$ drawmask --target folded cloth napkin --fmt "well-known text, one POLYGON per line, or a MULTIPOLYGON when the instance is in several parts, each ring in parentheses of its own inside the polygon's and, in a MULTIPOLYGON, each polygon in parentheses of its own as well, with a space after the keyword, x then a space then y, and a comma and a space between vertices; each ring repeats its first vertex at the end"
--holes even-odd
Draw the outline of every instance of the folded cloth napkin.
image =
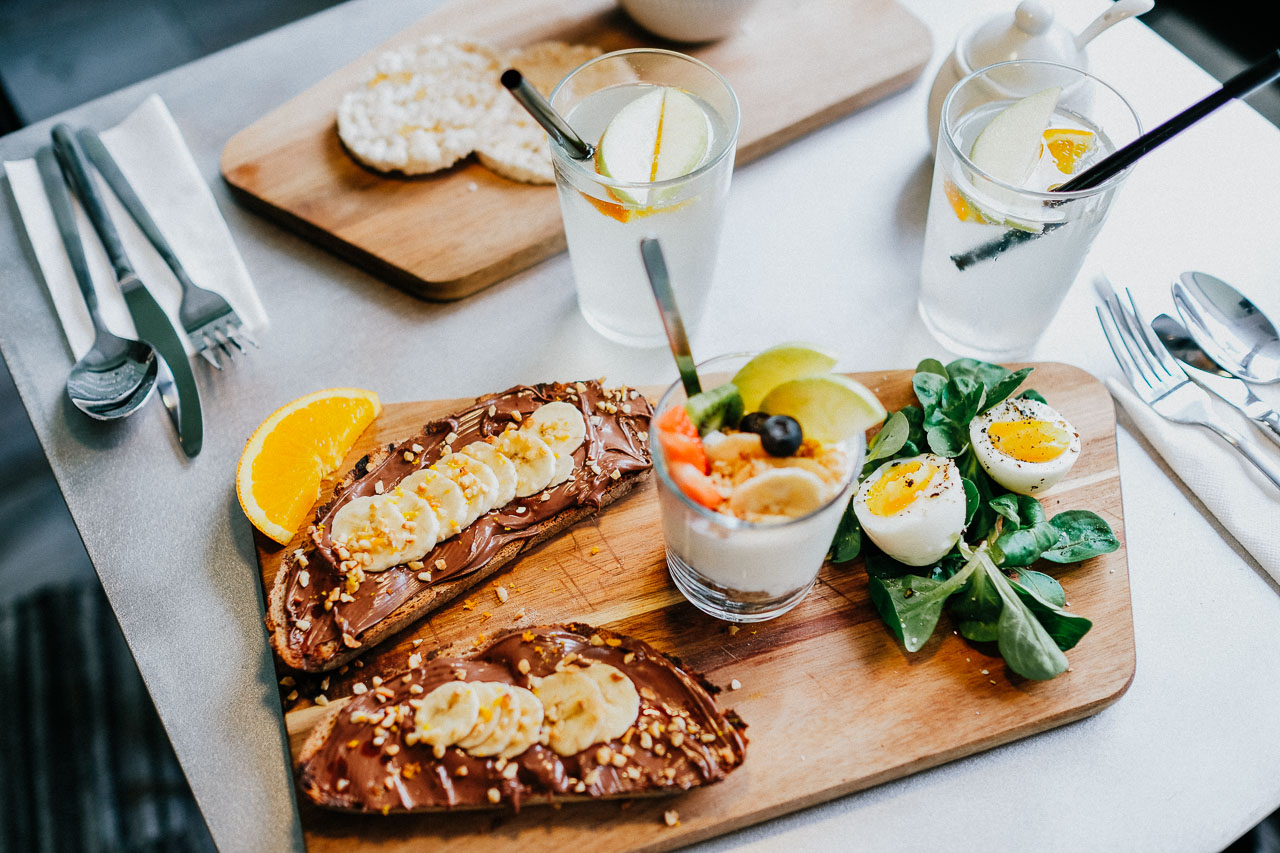
MULTIPOLYGON (((121 123, 99 135, 196 285, 220 293, 243 320, 251 336, 267 329, 266 313, 225 222, 168 109, 158 95, 151 95, 121 123)), ((34 159, 3 163, 11 189, 74 358, 78 359, 92 347, 92 324, 57 229, 34 159)), ((168 314, 191 354, 195 351, 177 319, 182 289, 171 271, 100 177, 95 176, 103 198, 140 279, 168 314)), ((85 213, 77 206, 77 222, 106 328, 123 337, 136 338, 135 329, 106 255, 85 213)))
MULTIPOLYGON (((1280 583, 1280 539, 1275 530, 1280 514, 1280 492, 1251 464, 1225 442, 1204 428, 1168 422, 1139 399, 1127 384, 1115 378, 1108 378, 1106 382, 1111 392, 1146 437, 1185 484, 1276 581, 1280 583)), ((1219 422, 1234 429, 1252 443, 1258 452, 1280 465, 1280 449, 1259 433, 1256 426, 1216 399, 1211 402, 1219 422)), ((1255 388, 1256 393, 1280 408, 1271 389, 1255 388)))

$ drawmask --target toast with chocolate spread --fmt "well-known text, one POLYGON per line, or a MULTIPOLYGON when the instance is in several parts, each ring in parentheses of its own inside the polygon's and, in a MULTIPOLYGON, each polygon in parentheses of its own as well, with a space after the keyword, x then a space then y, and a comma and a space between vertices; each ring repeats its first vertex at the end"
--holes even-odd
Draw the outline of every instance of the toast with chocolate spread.
POLYGON ((363 812, 421 812, 485 808, 519 808, 524 805, 673 794, 722 780, 746 759, 745 724, 734 714, 721 712, 712 696, 718 690, 642 641, 586 625, 576 624, 512 631, 480 650, 457 656, 440 654, 409 671, 387 678, 324 716, 301 748, 296 776, 306 798, 329 809, 363 812))
POLYGON ((274 651, 287 666, 309 672, 336 668, 479 583, 526 550, 600 511, 647 479, 651 469, 648 429, 652 411, 647 399, 631 388, 607 389, 592 381, 519 386, 477 400, 470 408, 425 425, 419 434, 369 454, 338 482, 329 498, 317 508, 306 546, 285 557, 269 593, 266 621, 274 651))

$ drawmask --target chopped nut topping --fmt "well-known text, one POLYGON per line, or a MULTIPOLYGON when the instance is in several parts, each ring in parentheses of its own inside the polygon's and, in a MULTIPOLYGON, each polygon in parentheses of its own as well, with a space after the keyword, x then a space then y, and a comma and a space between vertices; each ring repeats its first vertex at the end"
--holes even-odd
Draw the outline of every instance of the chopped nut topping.
POLYGON ((593 633, 589 639, 589 645, 597 647, 604 645, 604 640, 597 633, 593 633))
POLYGON ((587 785, 594 785, 598 783, 601 774, 600 767, 593 767, 583 775, 583 782, 587 785))
POLYGON ((550 500, 550 496, 549 492, 544 491, 538 499, 543 502, 550 500))
POLYGON ((595 759, 598 765, 606 765, 610 763, 613 757, 613 751, 606 745, 602 745, 595 751, 595 759))
POLYGON ((459 435, 455 432, 451 431, 446 435, 445 439, 445 443, 450 445, 457 441, 459 435))
POLYGON ((490 802, 495 804, 501 801, 501 792, 495 787, 493 788, 489 788, 487 792, 487 797, 490 802))
POLYGON ((383 680, 380 676, 374 675, 371 680, 374 687, 382 686, 383 680))
POLYGON ((683 744, 684 738, 684 733, 680 731, 673 731, 670 735, 669 739, 672 746, 678 748, 683 744))
POLYGON ((572 790, 576 793, 583 793, 586 789, 586 784, 582 781, 578 781, 572 790))
POLYGON ((433 747, 432 751, 435 758, 440 759, 444 758, 447 749, 444 745, 438 744, 433 747))
POLYGON ((424 567, 424 563, 420 560, 413 560, 406 563, 407 568, 414 571, 421 571, 424 567))
POLYGON ((615 648, 621 646, 621 640, 616 638, 610 638, 605 641, 607 646, 615 648))
POLYGON ((656 693, 649 687, 646 685, 641 687, 640 692, 641 696, 652 701, 657 699, 656 693))
POLYGON ((680 823, 678 811, 672 809, 664 812, 663 819, 665 824, 669 827, 675 827, 680 823))
POLYGON ((306 619, 298 619, 296 622, 296 626, 299 630, 306 631, 310 629, 311 625, 310 621, 306 619))
POLYGON ((736 635, 741 629, 738 625, 729 625, 728 633, 732 636, 736 635))
POLYGON ((462 777, 466 776, 468 772, 468 769, 466 765, 461 765, 455 770, 454 774, 455 776, 462 777))
POLYGON ((329 701, 327 697, 322 693, 315 697, 314 702, 318 705, 323 707, 328 705, 329 701))
POLYGON ((742 685, 740 681, 736 678, 731 680, 730 685, 730 689, 735 691, 741 689, 742 685))
POLYGON ((633 780, 639 780, 641 777, 641 773, 640 768, 633 765, 626 769, 625 774, 627 777, 633 780))
POLYGON ((427 583, 431 582, 432 578, 431 572, 423 571, 416 575, 417 579, 422 582, 427 583))
POLYGON ((610 478, 616 481, 621 478, 621 472, 617 469, 613 469, 610 474, 610 478))
POLYGON ((384 493, 384 485, 382 480, 378 480, 375 484, 375 493, 379 495, 384 493))
POLYGON ((638 436, 641 441, 647 441, 649 437, 649 433, 646 431, 639 431, 638 436))
POLYGON ((515 619, 521 619, 525 617, 526 613, 524 608, 520 608, 515 614, 515 619))
POLYGON ((626 756, 620 753, 616 753, 612 755, 611 764, 615 767, 622 767, 626 764, 627 758, 626 756))
POLYGON ((630 664, 635 661, 636 655, 634 652, 629 652, 624 655, 623 660, 624 664, 630 664))
POLYGON ((280 686, 294 686, 296 683, 295 679, 291 676, 286 676, 281 678, 279 682, 280 686))
POLYGON ((287 701, 293 701, 297 699, 299 695, 297 689, 293 690, 285 697, 287 701))
POLYGON ((407 662, 409 667, 412 669, 419 667, 422 662, 422 656, 418 653, 413 653, 408 658, 407 662))
POLYGON ((397 755, 400 751, 399 745, 393 743, 386 747, 385 752, 388 755, 393 756, 397 755))
POLYGON ((705 743, 713 742, 716 738, 716 735, 710 732, 705 732, 700 736, 700 740, 705 743))
POLYGON ((308 586, 310 581, 309 572, 304 569, 298 573, 298 582, 304 588, 308 586))
POLYGON ((355 695, 362 695, 368 691, 368 687, 362 682, 357 682, 352 685, 351 691, 355 695))
POLYGON ((349 785, 349 780, 345 778, 341 778, 336 781, 335 785, 335 789, 340 792, 346 789, 349 785))
POLYGON ((415 443, 411 446, 412 452, 417 453, 422 453, 424 448, 421 444, 415 443))
POLYGON ((510 780, 515 778, 519 769, 519 765, 514 763, 510 763, 503 769, 502 774, 503 777, 510 780))
POLYGON ((628 743, 622 747, 621 751, 624 756, 631 757, 635 756, 635 749, 628 743))
POLYGON ((528 660, 521 658, 517 664, 517 670, 522 674, 529 674, 531 667, 528 660))
POLYGON ((417 648, 425 641, 421 638, 412 641, 412 647, 417 648))
POLYGON ((509 594, 505 587, 499 586, 495 588, 495 593, 500 603, 506 603, 509 597, 509 594))
POLYGON ((447 565, 444 559, 441 558, 436 560, 434 564, 437 570, 442 571, 446 569, 447 565))
POLYGON ((405 451, 403 455, 404 461, 412 463, 416 459, 415 455, 409 451, 405 451))
POLYGON ((652 749, 653 745, 653 739, 649 732, 645 731, 640 734, 639 742, 641 747, 647 750, 652 749))
POLYGON ((424 688, 420 685, 416 684, 412 684, 409 688, 409 693, 415 695, 419 695, 424 692, 424 688))

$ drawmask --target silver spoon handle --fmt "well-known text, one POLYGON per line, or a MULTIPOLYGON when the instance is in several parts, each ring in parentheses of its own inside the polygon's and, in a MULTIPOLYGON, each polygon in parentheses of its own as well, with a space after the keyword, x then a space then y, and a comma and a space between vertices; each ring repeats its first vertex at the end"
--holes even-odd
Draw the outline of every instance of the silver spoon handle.
POLYGON ((653 238, 643 238, 640 242, 641 255, 654 294, 673 355, 687 396, 691 397, 702 392, 691 350, 681 316, 676 305, 675 296, 671 287, 669 275, 659 241, 653 238))
POLYGON ((87 159, 69 125, 62 122, 53 128, 52 134, 55 152, 67 175, 74 191, 98 234, 118 279, 122 279, 134 272, 119 235, 100 195, 88 171, 87 159))
POLYGON ((1280 413, 1273 409, 1255 419, 1258 423, 1264 427, 1264 434, 1273 442, 1280 447, 1280 413))
POLYGON ((73 272, 91 318, 96 329, 102 327, 98 312, 98 299, 91 277, 68 189, 62 171, 51 148, 46 146, 37 151, 36 159, 42 182, 73 272))

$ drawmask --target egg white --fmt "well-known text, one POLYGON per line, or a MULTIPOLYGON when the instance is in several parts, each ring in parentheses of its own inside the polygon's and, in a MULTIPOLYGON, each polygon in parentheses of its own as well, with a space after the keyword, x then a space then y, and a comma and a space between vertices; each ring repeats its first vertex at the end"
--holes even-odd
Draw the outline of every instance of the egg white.
POLYGON ((965 526, 966 501, 960 473, 953 460, 931 454, 887 462, 865 479, 854 498, 854 511, 865 534, 885 553, 899 562, 912 566, 923 566, 935 563, 955 546, 965 526), (881 516, 872 512, 867 504, 870 491, 892 467, 910 462, 921 462, 934 465, 937 469, 926 487, 920 491, 914 500, 899 512, 888 516, 881 516))
POLYGON ((1066 476, 1080 455, 1080 439, 1077 431, 1060 413, 1046 404, 1030 399, 1006 399, 970 422, 970 441, 978 461, 991 478, 1008 490, 1023 495, 1037 495, 1049 489, 1066 476), (1056 458, 1043 462, 1026 462, 1007 455, 995 446, 987 432, 993 423, 1017 421, 1023 419, 1041 420, 1055 424, 1073 437, 1067 449, 1056 458))

